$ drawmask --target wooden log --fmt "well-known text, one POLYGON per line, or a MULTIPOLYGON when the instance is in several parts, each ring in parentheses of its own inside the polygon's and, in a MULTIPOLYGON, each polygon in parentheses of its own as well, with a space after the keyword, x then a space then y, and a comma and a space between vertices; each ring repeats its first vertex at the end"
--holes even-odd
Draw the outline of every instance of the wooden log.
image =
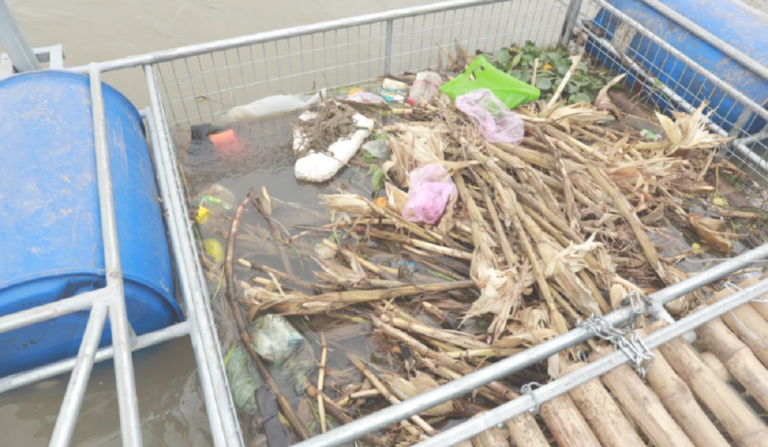
POLYGON ((505 433, 496 426, 477 435, 472 438, 472 444, 476 447, 494 447, 509 446, 505 433))
MULTIPOLYGON (((647 373, 646 379, 664 406, 671 414, 691 440, 698 447, 726 447, 730 445, 710 420, 695 399, 693 393, 686 383, 675 372, 658 349, 652 351, 656 357, 652 367, 647 373)), ((641 337, 645 337, 645 332, 640 329, 635 330, 641 337)))
POLYGON ((704 363, 722 380, 727 383, 733 381, 734 379, 723 363, 710 351, 700 352, 699 356, 704 363))
MULTIPOLYGON (((599 379, 594 379, 570 391, 569 396, 590 426, 598 439, 604 447, 644 447, 645 445, 617 404, 612 398, 599 379)), ((583 367, 586 363, 577 363, 566 368, 562 375, 566 375, 583 367)))
POLYGON ((733 334, 720 319, 714 319, 696 329, 697 335, 702 338, 709 348, 743 386, 764 409, 768 411, 768 371, 755 356, 752 351, 733 334))
POLYGON ((529 418, 522 418, 519 416, 505 423, 507 429, 513 442, 519 447, 550 447, 540 428, 531 414, 528 413, 529 418))
MULTIPOLYGON (((604 375, 601 380, 613 393, 616 399, 645 434, 656 447, 694 447, 694 445, 681 428, 667 411, 657 396, 643 382, 640 378, 629 366, 625 364, 604 375)), ((591 357, 600 358, 614 351, 610 346, 597 349, 591 357)))
MULTIPOLYGON (((754 354, 764 365, 768 366, 768 322, 759 313, 765 305, 764 303, 754 302, 740 306, 732 311, 725 314, 721 317, 723 322, 747 345, 754 354)), ((713 297, 713 301, 718 301, 734 293, 729 289, 724 289, 717 292, 713 297)), ((742 288, 748 287, 758 281, 758 277, 751 277, 741 282, 738 286, 742 288)))
MULTIPOLYGON (((768 428, 746 402, 742 400, 738 393, 725 383, 702 362, 691 345, 686 342, 683 338, 679 337, 661 346, 660 350, 669 364, 691 388, 698 398, 715 416, 737 445, 743 447, 751 447, 764 446, 768 437, 768 428)), ((650 332, 662 328, 669 324, 664 321, 658 321, 649 327, 650 332)))
POLYGON ((542 418, 546 423, 555 439, 559 447, 575 447, 579 446, 590 447, 600 447, 600 443, 594 434, 574 403, 568 395, 562 395, 554 399, 543 404, 540 409, 540 414, 542 418))

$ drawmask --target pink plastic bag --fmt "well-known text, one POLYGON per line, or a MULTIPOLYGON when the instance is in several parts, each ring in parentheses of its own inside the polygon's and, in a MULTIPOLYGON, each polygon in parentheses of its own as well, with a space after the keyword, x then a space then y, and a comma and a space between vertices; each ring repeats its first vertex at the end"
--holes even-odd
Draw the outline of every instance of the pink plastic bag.
POLYGON ((439 164, 431 164, 414 170, 409 174, 410 190, 410 197, 402 212, 403 216, 410 221, 416 223, 423 223, 432 225, 438 222, 444 213, 451 196, 457 194, 457 190, 447 170, 439 164))
POLYGON ((456 107, 467 115, 475 122, 484 138, 489 142, 495 142, 515 144, 520 144, 524 136, 524 124, 521 118, 514 112, 510 111, 508 107, 503 103, 488 89, 479 89, 455 98, 456 107))

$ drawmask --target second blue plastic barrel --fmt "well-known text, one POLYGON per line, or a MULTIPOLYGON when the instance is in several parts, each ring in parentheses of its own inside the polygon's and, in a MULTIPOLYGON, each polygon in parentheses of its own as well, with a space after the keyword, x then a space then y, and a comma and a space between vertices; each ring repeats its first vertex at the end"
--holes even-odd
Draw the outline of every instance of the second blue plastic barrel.
MULTIPOLYGON (((44 71, 14 76, 0 82, 0 316, 52 302, 104 286, 104 262, 97 183, 89 78, 66 72, 44 71)), ((180 320, 182 315, 174 296, 172 268, 151 161, 140 116, 131 103, 117 91, 105 84, 103 90, 118 233, 128 315, 135 333, 141 334, 163 328, 180 320)), ((0 377, 76 355, 89 312, 78 312, 0 335, 0 377)), ((112 342, 108 321, 100 344, 112 342)))
MULTIPOLYGON (((633 35, 624 53, 689 103, 697 107, 703 97, 715 110, 712 119, 728 131, 738 124, 740 129, 753 133, 763 128, 767 123, 753 114, 745 120, 742 114, 746 108, 698 73, 642 34, 638 32, 633 35)), ((734 61, 720 51, 683 28, 640 0, 608 0, 612 5, 706 69, 730 84, 760 105, 768 106, 768 82, 746 67, 734 61)), ((698 0, 670 0, 663 3, 737 49, 764 64, 768 64, 768 19, 745 6, 728 1, 698 0)), ((593 20, 598 29, 605 32, 604 38, 620 47, 622 21, 604 7, 593 20)), ((587 51, 598 57, 615 71, 626 72, 626 67, 616 62, 613 56, 606 58, 606 51, 598 44, 588 41, 587 51)), ((679 108, 661 93, 645 86, 645 90, 663 110, 679 108)))

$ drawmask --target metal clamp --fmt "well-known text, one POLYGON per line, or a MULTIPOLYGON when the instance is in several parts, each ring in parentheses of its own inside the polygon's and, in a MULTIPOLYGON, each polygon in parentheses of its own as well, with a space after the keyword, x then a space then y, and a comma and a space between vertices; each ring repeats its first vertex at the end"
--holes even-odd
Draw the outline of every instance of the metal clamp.
POLYGON ((534 403, 534 408, 528 410, 534 416, 538 414, 540 409, 541 403, 536 396, 533 391, 534 389, 543 386, 537 382, 531 382, 522 386, 520 390, 524 395, 528 395, 533 399, 534 403))
POLYGON ((629 358, 634 370, 640 377, 644 379, 655 358, 654 354, 648 348, 634 330, 629 331, 614 327, 606 320, 602 317, 593 315, 591 317, 578 323, 578 326, 588 329, 596 336, 611 343, 615 348, 623 353, 629 358))

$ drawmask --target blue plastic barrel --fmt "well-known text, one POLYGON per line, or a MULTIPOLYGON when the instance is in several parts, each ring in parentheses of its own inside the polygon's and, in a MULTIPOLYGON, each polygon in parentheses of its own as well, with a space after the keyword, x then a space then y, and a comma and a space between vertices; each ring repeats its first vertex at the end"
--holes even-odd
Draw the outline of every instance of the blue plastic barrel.
MULTIPOLYGON (((101 232, 89 80, 86 76, 66 72, 45 71, 13 76, 0 82, 0 316, 70 297, 105 285, 103 246, 101 232)), ((131 103, 115 89, 105 84, 103 90, 118 233, 128 316, 134 331, 140 334, 163 328, 180 320, 182 315, 175 298, 171 261, 150 157, 140 116, 131 103)), ((78 312, 0 335, 0 377, 76 355, 89 312, 78 312)), ((112 341, 108 321, 100 343, 105 346, 112 341)))
MULTIPOLYGON (((752 133, 762 129, 766 123, 755 115, 741 116, 746 108, 698 73, 638 32, 634 34, 624 53, 689 103, 697 107, 703 97, 715 110, 712 119, 726 130, 731 130, 737 124, 739 129, 752 133)), ((640 0, 608 0, 611 4, 706 69, 733 86, 760 105, 768 106, 768 81, 686 30, 640 0)), ((735 2, 708 0, 668 0, 663 3, 737 49, 768 66, 768 19, 749 8, 735 2)), ((600 30, 605 31, 605 38, 620 47, 625 34, 620 31, 623 22, 604 7, 596 16, 594 22, 600 30)), ((587 51, 601 60, 614 71, 627 72, 626 68, 620 64, 612 56, 606 58, 607 52, 598 44, 590 40, 587 44, 587 51)), ((645 92, 665 111, 669 109, 678 110, 678 106, 661 93, 645 86, 645 92)), ((628 80, 631 84, 635 80, 630 71, 628 80)))

